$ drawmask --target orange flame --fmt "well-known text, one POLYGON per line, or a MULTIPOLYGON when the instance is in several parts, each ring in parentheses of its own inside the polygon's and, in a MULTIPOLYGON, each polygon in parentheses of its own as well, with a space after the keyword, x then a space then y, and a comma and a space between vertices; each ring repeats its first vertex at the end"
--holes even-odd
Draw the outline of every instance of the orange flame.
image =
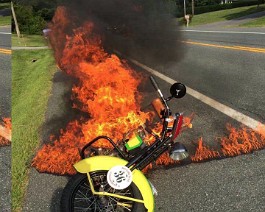
POLYGON ((0 146, 5 146, 10 144, 11 142, 11 130, 12 126, 11 122, 11 118, 3 118, 3 126, 0 125, 0 146))
POLYGON ((227 128, 228 132, 229 130, 229 134, 227 137, 223 137, 219 139, 219 143, 221 147, 219 151, 211 150, 207 147, 203 145, 202 137, 199 141, 197 148, 194 156, 192 156, 192 162, 198 162, 210 159, 225 157, 231 157, 252 152, 256 150, 263 149, 265 146, 265 129, 264 125, 260 124, 260 126, 255 130, 244 127, 237 129, 229 124, 228 123, 227 128))
POLYGON ((252 130, 245 127, 241 128, 243 129, 238 130, 230 125, 227 125, 227 128, 230 132, 229 136, 225 138, 222 138, 220 143, 221 143, 222 148, 221 150, 223 155, 226 156, 235 156, 251 152, 255 150, 261 149, 265 147, 265 137, 257 131, 252 130))
MULTIPOLYGON (((67 10, 61 6, 56 12, 51 29, 51 43, 55 49, 55 57, 60 68, 68 74, 78 79, 79 82, 72 89, 72 96, 75 102, 74 107, 88 114, 91 118, 72 122, 68 124, 66 130, 62 131, 60 138, 51 145, 45 145, 37 154, 32 163, 40 172, 49 172, 59 174, 73 174, 74 172, 72 165, 80 159, 78 152, 78 148, 82 148, 87 142, 100 135, 105 135, 111 137, 117 141, 122 139, 124 134, 130 130, 134 129, 141 125, 149 118, 148 114, 144 113, 140 111, 140 93, 136 90, 141 80, 141 76, 135 73, 125 62, 120 60, 116 55, 110 55, 105 52, 101 44, 101 39, 99 35, 94 32, 95 28, 93 22, 87 22, 82 27, 74 28, 70 34, 64 33, 70 24, 67 17, 67 10), (65 39, 65 46, 60 45, 65 39)), ((96 146, 108 147, 108 143, 101 141, 96 146)))
POLYGON ((204 145, 203 144, 203 140, 201 137, 198 142, 198 145, 196 150, 195 155, 194 155, 191 157, 192 161, 197 162, 206 160, 214 158, 220 157, 220 153, 217 151, 211 150, 207 147, 204 145))

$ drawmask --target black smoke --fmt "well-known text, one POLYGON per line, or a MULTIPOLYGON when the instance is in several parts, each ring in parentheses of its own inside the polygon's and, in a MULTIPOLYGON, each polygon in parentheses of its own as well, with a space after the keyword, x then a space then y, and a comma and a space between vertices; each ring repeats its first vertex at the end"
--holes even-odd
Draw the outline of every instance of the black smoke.
POLYGON ((70 13, 69 15, 75 23, 76 26, 87 21, 93 21, 97 27, 97 29, 103 39, 103 45, 108 52, 119 51, 124 55, 132 57, 148 64, 157 63, 163 64, 171 62, 176 62, 179 58, 181 52, 180 33, 178 30, 177 19, 173 16, 176 11, 174 1, 166 0, 76 0, 64 4, 70 13))

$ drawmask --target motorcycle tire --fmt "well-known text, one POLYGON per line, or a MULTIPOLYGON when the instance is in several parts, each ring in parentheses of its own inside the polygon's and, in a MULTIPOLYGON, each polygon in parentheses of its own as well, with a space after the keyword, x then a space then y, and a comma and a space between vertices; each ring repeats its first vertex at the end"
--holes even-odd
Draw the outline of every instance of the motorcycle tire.
MULTIPOLYGON (((105 196, 93 195, 90 188, 86 174, 80 174, 78 173, 70 179, 63 191, 61 201, 61 212, 79 212, 83 211, 92 212, 102 212, 100 211, 109 212, 146 212, 147 210, 143 203, 133 202, 135 201, 126 200, 115 197, 105 196)), ((141 194, 139 190, 133 182, 131 184, 128 188, 121 190, 116 190, 109 187, 107 181, 107 171, 96 171, 90 174, 96 191, 106 186, 108 186, 109 193, 115 193, 139 199, 143 199, 141 194)))

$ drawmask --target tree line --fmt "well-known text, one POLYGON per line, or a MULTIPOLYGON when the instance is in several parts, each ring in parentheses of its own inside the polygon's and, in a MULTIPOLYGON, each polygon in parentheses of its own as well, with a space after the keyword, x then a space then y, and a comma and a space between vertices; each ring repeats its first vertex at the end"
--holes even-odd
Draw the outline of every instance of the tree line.
MULTIPOLYGON (((51 0, 16 0, 12 2, 14 3, 14 9, 16 14, 17 20, 19 27, 20 31, 25 34, 41 34, 43 29, 47 27, 47 23, 51 20, 54 14, 55 10, 57 6, 61 1, 51 0)), ((14 20, 12 20, 12 31, 15 31, 14 22, 14 20)))
MULTIPOLYGON (((70 0, 13 0, 14 7, 16 14, 20 31, 25 34, 41 34, 43 29, 47 27, 47 23, 51 20, 58 5, 66 4, 72 1, 70 0)), ((173 12, 174 16, 179 17, 183 16, 184 1, 188 12, 191 13, 192 4, 195 9, 195 14, 212 11, 220 9, 227 9, 233 7, 225 7, 221 5, 227 2, 234 2, 234 7, 240 6, 244 6, 248 5, 247 2, 254 2, 260 3, 264 3, 264 0, 162 0, 171 4, 170 12, 173 12)), ((133 0, 137 3, 138 2, 152 5, 152 1, 156 0, 133 0)), ((8 0, 0 0, 0 3, 11 2, 8 0)), ((12 19, 12 28, 14 32, 14 22, 12 19)), ((110 1, 112 0, 105 0, 110 1)))

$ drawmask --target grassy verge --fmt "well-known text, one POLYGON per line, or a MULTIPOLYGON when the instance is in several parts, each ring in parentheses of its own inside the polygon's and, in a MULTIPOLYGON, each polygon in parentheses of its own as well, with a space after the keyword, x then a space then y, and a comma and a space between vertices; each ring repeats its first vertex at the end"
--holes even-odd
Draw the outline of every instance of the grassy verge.
POLYGON ((21 211, 22 202, 26 187, 29 168, 31 163, 31 160, 40 143, 39 129, 44 121, 46 108, 49 95, 51 90, 52 82, 52 78, 56 68, 51 50, 20 50, 16 51, 13 51, 12 56, 12 211, 21 211), (37 59, 37 62, 32 62, 32 59, 37 59))
MULTIPOLYGON (((223 21, 230 20, 241 17, 258 12, 263 11, 265 10, 265 4, 262 4, 258 9, 256 5, 252 6, 242 7, 231 9, 224 10, 212 12, 196 15, 194 16, 190 25, 191 26, 199 25, 217 22, 223 21)), ((196 12, 196 7, 195 9, 195 14, 196 12)), ((180 22, 182 19, 181 17, 180 22)))
MULTIPOLYGON (((11 25, 11 16, 0 16, 0 26, 11 25)), ((11 7, 10 3, 0 3, 0 10, 2 10, 7 9, 11 7)))
POLYGON ((20 46, 33 47, 46 46, 48 45, 48 41, 43 37, 45 36, 37 35, 22 35, 22 37, 20 38, 16 37, 18 36, 13 34, 12 37, 12 46, 17 46, 22 47, 20 46))
POLYGON ((246 23, 239 25, 241 27, 265 27, 265 17, 261 17, 261 18, 256 19, 252 21, 250 21, 246 23))
POLYGON ((0 26, 11 25, 11 16, 0 16, 0 26))

